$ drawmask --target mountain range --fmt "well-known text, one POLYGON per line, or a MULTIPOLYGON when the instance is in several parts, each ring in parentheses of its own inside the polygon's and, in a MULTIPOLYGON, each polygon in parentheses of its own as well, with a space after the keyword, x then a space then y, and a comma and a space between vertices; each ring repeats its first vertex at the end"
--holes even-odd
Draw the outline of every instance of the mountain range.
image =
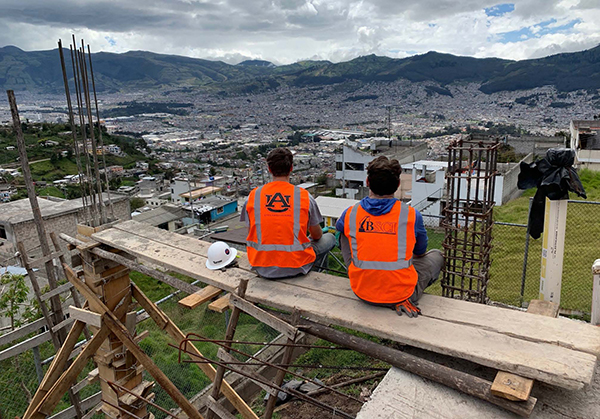
MULTIPOLYGON (((524 90, 553 84, 560 92, 585 89, 593 92, 600 88, 600 46, 580 52, 558 54, 538 59, 516 61, 493 58, 481 59, 434 52, 398 59, 373 55, 363 56, 346 62, 334 63, 327 61, 303 61, 288 65, 277 66, 264 60, 250 60, 234 65, 209 60, 139 51, 132 51, 120 54, 101 52, 92 54, 92 58, 97 90, 101 92, 111 92, 163 88, 202 88, 220 94, 256 92, 276 88, 281 85, 300 86, 326 85, 350 81, 364 82, 386 82, 404 79, 414 82, 433 82, 442 87, 452 83, 471 82, 481 84, 480 90, 488 94, 500 91, 524 90)), ((62 93, 63 85, 58 50, 35 51, 27 52, 13 46, 0 48, 0 88, 43 93, 62 93)), ((64 49, 69 77, 72 77, 70 52, 64 49)))

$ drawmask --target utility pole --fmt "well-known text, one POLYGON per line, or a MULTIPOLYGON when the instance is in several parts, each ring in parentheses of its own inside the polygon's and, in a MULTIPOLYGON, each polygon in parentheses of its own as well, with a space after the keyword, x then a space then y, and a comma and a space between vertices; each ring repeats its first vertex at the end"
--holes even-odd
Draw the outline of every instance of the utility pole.
POLYGON ((392 109, 391 105, 387 105, 387 118, 388 134, 388 138, 390 141, 392 137, 391 118, 391 113, 392 109))
POLYGON ((188 189, 188 196, 190 204, 192 219, 192 225, 195 224, 195 217, 193 204, 191 187, 190 182, 190 177, 188 173, 187 177, 188 189))

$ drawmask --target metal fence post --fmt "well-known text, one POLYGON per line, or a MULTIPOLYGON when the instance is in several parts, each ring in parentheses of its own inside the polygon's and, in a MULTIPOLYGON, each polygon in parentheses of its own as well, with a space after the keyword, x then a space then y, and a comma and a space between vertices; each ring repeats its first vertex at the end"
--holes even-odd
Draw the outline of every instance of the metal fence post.
POLYGON ((521 280, 520 301, 520 306, 523 307, 525 286, 526 282, 528 255, 530 235, 530 222, 529 222, 531 211, 533 198, 529 198, 529 207, 528 212, 526 233, 524 254, 522 276, 521 280))

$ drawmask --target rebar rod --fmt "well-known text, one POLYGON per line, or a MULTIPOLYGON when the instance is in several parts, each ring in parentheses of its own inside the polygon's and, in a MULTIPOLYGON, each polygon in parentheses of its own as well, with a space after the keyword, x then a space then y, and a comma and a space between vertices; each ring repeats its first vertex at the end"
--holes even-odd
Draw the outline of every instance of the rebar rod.
POLYGON ((92 156, 92 160, 94 167, 94 177, 96 184, 101 220, 101 224, 105 224, 107 222, 106 218, 104 201, 102 193, 102 184, 100 179, 99 166, 97 155, 97 145, 95 137, 95 131, 93 122, 91 98, 89 90, 89 84, 85 49, 85 45, 83 39, 81 40, 82 46, 80 50, 82 64, 81 62, 83 78, 84 94, 90 130, 90 137, 93 151, 92 156))
MULTIPOLYGON (((252 355, 231 347, 227 347, 229 350, 256 361, 262 362, 267 366, 274 368, 280 371, 285 371, 285 372, 319 386, 327 388, 328 386, 313 380, 300 374, 292 372, 285 368, 279 367, 274 364, 268 362, 260 359, 252 355)), ((362 403, 360 400, 353 397, 337 391, 334 389, 331 390, 344 397, 346 397, 362 403)), ((193 342, 193 340, 186 338, 179 344, 178 348, 182 348, 182 345, 187 345, 187 342, 193 342)), ((215 343, 219 346, 226 348, 227 346, 224 344, 215 343)), ((185 350, 181 350, 184 352, 192 355, 196 355, 185 350)), ((188 335, 195 335, 201 337, 200 335, 194 334, 192 333, 188 335)), ((205 357, 201 358, 209 359, 205 357)))
POLYGON ((106 380, 102 380, 104 381, 118 394, 117 389, 125 392, 149 404, 167 415, 172 417, 178 419, 178 417, 167 410, 154 403, 148 399, 143 397, 116 383, 106 380))
POLYGON ((110 192, 110 188, 107 165, 106 164, 105 152, 102 132, 102 128, 100 122, 99 108, 98 103, 93 69, 92 62, 92 56, 90 46, 88 43, 88 57, 90 68, 90 73, 92 84, 96 112, 96 116, 98 125, 99 137, 99 144, 102 151, 102 159, 105 177, 106 187, 107 196, 112 220, 115 219, 113 203, 111 197, 110 192))
MULTIPOLYGON (((241 370, 229 367, 225 364, 215 360, 215 364, 225 369, 228 369, 240 375, 275 389, 276 390, 296 397, 304 401, 335 413, 346 418, 353 419, 354 416, 330 406, 320 401, 295 390, 278 386, 266 379, 264 380, 259 379, 255 376, 252 376, 241 370)), ((353 397, 340 392, 334 388, 314 382, 319 386, 340 394, 345 397, 355 400, 362 404, 362 401, 353 397)), ((196 357, 207 359, 206 357, 197 355, 197 354, 180 349, 180 351, 196 357)), ((307 381, 313 381, 308 379, 307 379, 307 381)))
MULTIPOLYGON (((73 111, 69 88, 68 83, 68 77, 67 77, 65 61, 63 51, 62 42, 59 38, 58 45, 59 51, 59 55, 60 59, 66 98, 68 111, 69 121, 71 128, 71 132, 73 140, 73 144, 74 150, 77 146, 77 137, 73 111)), ((76 157, 76 162, 78 170, 78 179, 80 186, 82 190, 82 203, 85 212, 87 205, 85 193, 83 193, 83 188, 81 176, 82 169, 80 160, 76 157)))

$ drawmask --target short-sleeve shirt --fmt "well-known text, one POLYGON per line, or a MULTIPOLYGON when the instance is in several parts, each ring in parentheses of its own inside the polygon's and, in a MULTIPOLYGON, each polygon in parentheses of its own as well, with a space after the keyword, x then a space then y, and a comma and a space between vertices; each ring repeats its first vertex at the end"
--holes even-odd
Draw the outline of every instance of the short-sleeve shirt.
MULTIPOLYGON (((314 262, 298 268, 278 267, 275 266, 271 267, 253 267, 252 269, 261 277, 272 279, 290 277, 307 274, 312 269, 314 262)), ((324 221, 316 202, 314 198, 309 193, 309 221, 308 226, 310 227, 318 225, 324 221)), ((245 222, 249 228, 250 222, 246 208, 248 201, 246 200, 240 214, 240 220, 245 222)))

